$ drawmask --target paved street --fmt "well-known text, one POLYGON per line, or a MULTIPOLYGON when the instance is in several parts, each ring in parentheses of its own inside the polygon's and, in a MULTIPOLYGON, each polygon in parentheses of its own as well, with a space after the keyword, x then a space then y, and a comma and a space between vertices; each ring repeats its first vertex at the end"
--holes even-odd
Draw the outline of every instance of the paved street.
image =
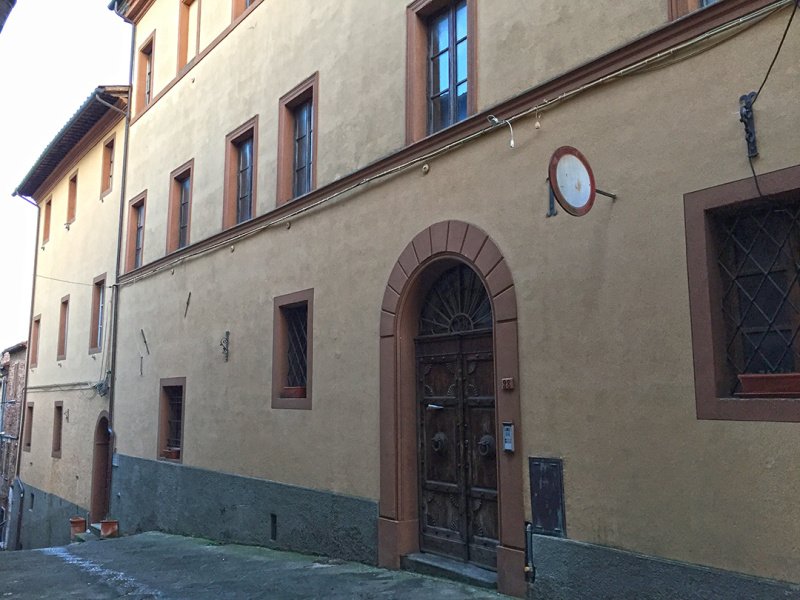
POLYGON ((115 598, 148 599, 301 599, 314 598, 335 599, 404 598, 419 600, 500 599, 504 596, 485 590, 409 573, 383 570, 359 564, 247 546, 217 545, 208 541, 152 532, 113 540, 97 541, 57 548, 16 552, 0 552, 0 599, 60 599, 103 600, 115 598))

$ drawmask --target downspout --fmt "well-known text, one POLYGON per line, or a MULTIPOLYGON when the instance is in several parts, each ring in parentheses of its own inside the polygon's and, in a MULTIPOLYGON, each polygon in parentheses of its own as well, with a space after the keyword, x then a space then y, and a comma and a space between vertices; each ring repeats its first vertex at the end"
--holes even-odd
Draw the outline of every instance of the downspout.
POLYGON ((113 456, 116 446, 114 423, 114 409, 116 382, 116 368, 117 340, 120 288, 117 282, 121 274, 121 264, 124 212, 126 193, 130 127, 132 100, 132 85, 135 44, 136 25, 129 20, 115 6, 115 13, 132 26, 131 35, 129 67, 129 87, 127 108, 125 118, 125 137, 123 149, 122 171, 120 188, 120 198, 115 276, 115 282, 112 288, 112 297, 113 301, 111 331, 111 349, 109 369, 111 373, 109 396, 109 453, 110 453, 108 481, 109 497, 109 505, 111 501, 110 493, 112 485, 113 471, 113 456))
MULTIPOLYGON (((41 221, 40 216, 41 208, 39 204, 31 199, 20 194, 15 190, 12 196, 17 196, 37 207, 37 224, 34 242, 35 249, 34 266, 32 277, 32 287, 29 316, 29 326, 28 341, 26 349, 26 370, 20 419, 18 420, 17 443, 17 460, 15 470, 15 481, 19 483, 21 491, 20 495, 18 519, 15 540, 15 549, 19 549, 23 509, 23 502, 25 494, 25 489, 20 476, 20 468, 22 460, 22 451, 24 440, 21 439, 21 433, 24 429, 24 421, 27 415, 27 405, 28 383, 30 375, 30 361, 33 311, 36 291, 36 276, 38 264, 39 241, 41 221)), ((37 341, 37 353, 38 351, 38 339, 37 341)))

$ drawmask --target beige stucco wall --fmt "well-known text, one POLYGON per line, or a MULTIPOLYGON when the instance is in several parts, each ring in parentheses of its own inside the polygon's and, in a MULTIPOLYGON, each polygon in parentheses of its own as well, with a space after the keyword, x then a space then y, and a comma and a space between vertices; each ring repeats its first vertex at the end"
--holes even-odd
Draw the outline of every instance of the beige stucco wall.
POLYGON ((71 164, 61 166, 65 174, 49 190, 43 189, 36 194, 41 206, 33 315, 41 315, 37 366, 30 369, 28 381, 28 401, 35 402, 31 452, 24 453, 21 469, 22 478, 30 484, 83 506, 88 506, 94 429, 98 415, 109 403, 90 389, 75 391, 74 387, 102 381, 109 366, 110 353, 107 335, 101 352, 89 354, 93 278, 106 273, 105 324, 109 324, 112 294, 110 287, 115 282, 117 236, 124 136, 124 120, 119 120, 99 141, 71 164), (70 413, 70 423, 64 422, 62 458, 51 458, 54 401, 64 401, 64 411, 70 413), (113 134, 115 142, 114 169, 111 192, 101 196, 103 145, 113 134), (61 298, 70 296, 65 360, 56 361, 61 298), (76 171, 78 175, 76 215, 68 231, 65 227, 69 179, 76 171), (49 241, 43 244, 44 201, 51 197, 52 203, 49 241))
MULTIPOLYGON (((184 463, 377 499, 379 474, 378 316, 387 276, 404 247, 420 230, 447 218, 471 222, 489 233, 507 258, 518 292, 523 456, 559 456, 565 460, 567 526, 569 537, 702 564, 800 582, 800 440, 796 424, 698 421, 695 416, 682 194, 749 176, 741 124, 738 122, 738 96, 758 86, 785 23, 785 10, 726 43, 678 65, 614 82, 543 115, 541 130, 529 120, 516 123, 516 150, 509 149, 506 128, 432 162, 427 177, 417 168, 294 222, 291 229, 274 229, 122 289, 117 403, 118 452, 156 458, 159 378, 186 376, 184 463), (271 410, 272 297, 314 287, 313 411, 271 410), (579 220, 562 213, 555 219, 545 219, 547 192, 544 182, 550 153, 565 143, 579 147, 591 161, 600 188, 620 194, 615 203, 599 196, 592 212, 579 220), (218 344, 226 329, 231 332, 230 361, 225 363, 218 344), (151 353, 146 352, 139 331, 145 329, 151 353)), ((260 64, 262 77, 226 68, 244 48, 248 53, 258 46, 249 29, 238 29, 133 128, 130 197, 149 187, 145 260, 163 256, 169 171, 194 155, 196 178, 191 233, 195 241, 220 230, 223 135, 257 112, 260 114, 258 213, 270 208, 273 194, 276 97, 308 74, 311 64, 260 64)), ((378 156, 402 141, 402 69, 381 75, 370 91, 396 89, 399 96, 375 94, 394 120, 359 108, 346 109, 341 96, 325 94, 328 80, 337 82, 360 53, 343 55, 335 38, 316 66, 320 70, 320 183, 344 173, 368 155, 378 156)), ((794 99, 798 40, 790 37, 757 108, 761 173, 800 163, 794 131, 800 108, 794 99)), ((246 22, 259 31, 259 41, 272 26, 261 5, 246 22)), ((348 45, 369 44, 371 28, 348 45)), ((656 14, 635 12, 645 22, 656 14)))

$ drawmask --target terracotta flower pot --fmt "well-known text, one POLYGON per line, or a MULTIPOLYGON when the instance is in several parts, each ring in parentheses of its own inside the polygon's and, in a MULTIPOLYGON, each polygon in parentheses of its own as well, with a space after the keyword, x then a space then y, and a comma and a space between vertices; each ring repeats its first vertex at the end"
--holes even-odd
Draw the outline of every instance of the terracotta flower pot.
POLYGON ((119 532, 119 524, 118 520, 107 519, 101 521, 100 525, 101 535, 102 538, 106 538, 117 537, 119 532))
POLYGON ((71 517, 70 520, 70 539, 74 540, 77 535, 86 531, 86 527, 87 525, 85 517, 71 517))
POLYGON ((166 459, 175 460, 179 460, 181 451, 179 448, 165 448, 162 452, 161 456, 166 459))
POLYGON ((788 398, 800 396, 800 373, 775 373, 773 374, 742 374, 738 375, 741 386, 741 391, 738 395, 745 397, 786 397, 788 398))

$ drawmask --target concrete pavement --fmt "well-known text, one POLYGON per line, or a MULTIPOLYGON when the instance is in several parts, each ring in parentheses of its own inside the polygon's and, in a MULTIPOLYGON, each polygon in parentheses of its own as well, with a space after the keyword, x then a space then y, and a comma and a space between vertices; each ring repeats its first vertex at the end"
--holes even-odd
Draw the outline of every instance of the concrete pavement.
POLYGON ((70 545, 66 547, 16 552, 0 552, 0 599, 58 599, 105 600, 114 598, 187 600, 218 599, 367 599, 371 598, 429 600, 499 600, 506 597, 490 591, 405 572, 389 571, 360 564, 248 546, 220 545, 204 540, 151 532, 128 537, 70 545))

